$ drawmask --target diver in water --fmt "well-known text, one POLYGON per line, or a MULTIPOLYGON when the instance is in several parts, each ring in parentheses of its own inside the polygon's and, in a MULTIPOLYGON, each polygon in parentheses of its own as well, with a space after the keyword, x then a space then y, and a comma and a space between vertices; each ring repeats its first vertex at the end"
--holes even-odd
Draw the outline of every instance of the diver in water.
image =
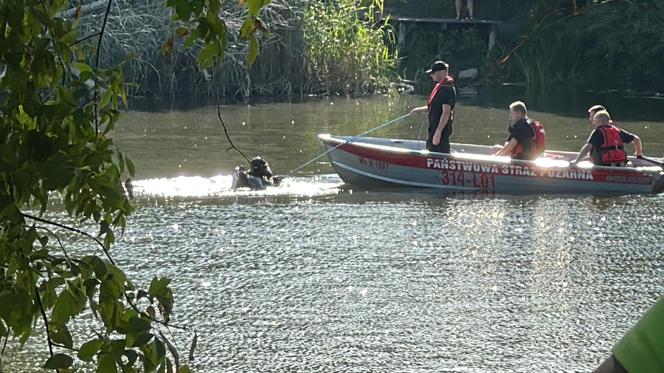
POLYGON ((254 190, 262 190, 269 186, 278 186, 280 183, 283 177, 273 175, 268 163, 260 157, 255 157, 250 162, 250 170, 248 171, 242 166, 236 167, 233 182, 232 189, 243 188, 250 188, 254 190))

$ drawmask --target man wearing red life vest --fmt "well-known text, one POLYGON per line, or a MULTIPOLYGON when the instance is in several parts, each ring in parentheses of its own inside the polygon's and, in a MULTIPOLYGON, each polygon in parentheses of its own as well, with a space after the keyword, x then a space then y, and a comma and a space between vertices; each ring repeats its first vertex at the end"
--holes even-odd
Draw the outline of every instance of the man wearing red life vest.
POLYGON ((429 151, 445 153, 450 153, 450 144, 449 139, 453 129, 454 109, 456 97, 456 91, 454 85, 454 79, 448 75, 449 65, 442 61, 435 61, 427 72, 436 83, 427 100, 427 106, 417 107, 412 110, 411 114, 427 111, 429 124, 426 146, 429 151))
POLYGON ((635 153, 637 157, 642 155, 642 147, 640 138, 636 135, 623 130, 613 125, 609 113, 605 110, 598 110, 593 117, 592 124, 594 128, 587 142, 580 151, 576 159, 572 163, 576 163, 582 159, 589 153, 594 164, 604 166, 622 166, 626 165, 628 159, 627 154, 624 149, 625 144, 634 143, 635 153))
POLYGON ((500 156, 510 156, 515 159, 526 160, 533 160, 539 155, 543 153, 545 145, 545 135, 544 130, 540 123, 528 118, 526 105, 520 101, 516 101, 509 105, 511 124, 508 129, 509 135, 504 147, 494 154, 500 156))

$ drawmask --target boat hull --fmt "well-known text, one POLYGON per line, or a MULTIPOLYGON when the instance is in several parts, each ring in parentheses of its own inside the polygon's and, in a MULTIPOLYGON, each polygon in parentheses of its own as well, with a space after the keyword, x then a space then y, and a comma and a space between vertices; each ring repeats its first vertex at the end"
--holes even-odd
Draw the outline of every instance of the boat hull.
POLYGON ((425 151, 423 142, 374 138, 354 138, 350 143, 347 137, 320 135, 329 155, 333 167, 345 183, 365 187, 400 186, 443 190, 511 194, 557 193, 630 194, 649 194, 662 192, 664 179, 661 168, 638 165, 634 167, 600 167, 589 165, 585 168, 569 167, 569 160, 574 158, 574 153, 564 152, 550 152, 547 156, 534 161, 513 160, 507 157, 497 157, 490 155, 495 151, 494 147, 465 144, 452 144, 453 154, 445 154, 425 151))

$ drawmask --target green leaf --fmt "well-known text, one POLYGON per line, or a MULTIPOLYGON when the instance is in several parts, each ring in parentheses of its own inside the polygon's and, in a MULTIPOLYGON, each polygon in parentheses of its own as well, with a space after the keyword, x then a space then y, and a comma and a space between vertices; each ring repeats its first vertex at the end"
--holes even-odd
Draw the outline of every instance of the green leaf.
POLYGON ((81 346, 78 353, 78 358, 84 361, 91 361, 94 356, 99 350, 103 343, 103 339, 93 339, 88 341, 81 346))
POLYGON ((189 30, 185 27, 178 27, 175 32, 180 38, 182 38, 186 37, 189 32, 189 30))
POLYGON ((130 335, 127 337, 127 344, 131 347, 140 347, 148 343, 154 336, 153 334, 149 333, 141 333, 143 334, 133 335, 134 336, 130 335))
POLYGON ((148 291, 150 295, 155 296, 163 296, 167 295, 169 290, 168 287, 171 281, 169 278, 164 277, 160 278, 154 277, 151 283, 148 291))
POLYGON ((55 155, 46 161, 35 166, 35 169, 43 180, 43 185, 48 191, 62 189, 71 182, 75 176, 74 167, 68 164, 61 155, 55 155))
POLYGON ((51 321, 58 323, 58 322, 66 324, 72 316, 79 314, 83 309, 85 299, 79 299, 74 295, 70 289, 66 288, 59 295, 55 303, 51 316, 51 321))
POLYGON ((117 373, 117 366, 114 358, 112 354, 102 354, 99 358, 96 373, 117 373))
POLYGON ((121 317, 122 304, 115 300, 113 301, 105 301, 101 302, 98 306, 98 310, 102 320, 105 326, 109 332, 113 330, 118 323, 121 317))
POLYGON ((74 67, 80 72, 78 73, 87 72, 92 72, 92 67, 86 64, 82 63, 74 63, 74 67))
POLYGON ((122 294, 123 286, 119 284, 111 278, 106 278, 108 279, 103 280, 101 284, 100 291, 100 303, 112 301, 119 299, 122 294))
POLYGON ((249 66, 253 65, 253 64, 258 56, 260 51, 260 47, 259 46, 258 41, 255 35, 252 35, 250 39, 249 40, 249 50, 247 56, 247 65, 249 66))
POLYGON ((253 34, 256 29, 256 25, 254 20, 252 19, 246 19, 242 25, 240 29, 240 36, 245 39, 249 39, 253 34))
POLYGON ((67 354, 59 353, 49 358, 44 364, 43 368, 48 369, 60 369, 69 368, 73 363, 73 358, 67 354))
POLYGON ((246 4, 250 14, 253 16, 258 16, 261 8, 262 8, 270 3, 270 0, 246 0, 246 4))
MULTIPOLYGON (((48 236, 42 236, 38 238, 42 246, 45 247, 48 243, 48 236)), ((35 257, 33 256, 32 256, 33 258, 35 257)))
POLYGON ((67 326, 63 323, 50 323, 50 335, 53 342, 59 343, 63 345, 68 348, 73 348, 73 342, 72 337, 67 326))
POLYGON ((138 333, 150 330, 151 326, 150 322, 142 318, 138 317, 132 317, 129 323, 129 327, 128 332, 133 333, 138 333))
POLYGON ((213 65, 216 58, 219 54, 219 45, 215 42, 211 42, 205 44, 201 50, 198 59, 199 63, 202 68, 210 67, 213 65))
POLYGON ((85 256, 82 260, 86 263, 90 265, 93 269, 97 278, 100 279, 104 279, 109 270, 106 264, 102 259, 97 256, 85 256))
POLYGON ((136 172, 134 163, 127 157, 125 157, 126 163, 127 168, 129 173, 132 177, 135 177, 135 172, 136 172))

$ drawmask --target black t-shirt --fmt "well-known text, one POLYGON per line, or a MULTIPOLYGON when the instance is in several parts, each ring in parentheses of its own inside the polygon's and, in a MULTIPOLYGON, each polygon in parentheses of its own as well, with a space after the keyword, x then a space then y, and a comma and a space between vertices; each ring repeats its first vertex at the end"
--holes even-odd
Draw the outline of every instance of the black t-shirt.
POLYGON ((530 159, 534 158, 534 141, 535 133, 529 119, 524 119, 519 120, 508 128, 509 136, 507 140, 516 139, 518 143, 524 149, 519 154, 515 154, 515 159, 530 159))
POLYGON ((450 85, 442 85, 440 89, 431 102, 428 114, 429 124, 429 135, 432 136, 439 124, 443 111, 442 106, 446 104, 451 106, 451 111, 450 118, 443 130, 443 134, 449 131, 452 131, 452 127, 456 92, 455 87, 450 85))

